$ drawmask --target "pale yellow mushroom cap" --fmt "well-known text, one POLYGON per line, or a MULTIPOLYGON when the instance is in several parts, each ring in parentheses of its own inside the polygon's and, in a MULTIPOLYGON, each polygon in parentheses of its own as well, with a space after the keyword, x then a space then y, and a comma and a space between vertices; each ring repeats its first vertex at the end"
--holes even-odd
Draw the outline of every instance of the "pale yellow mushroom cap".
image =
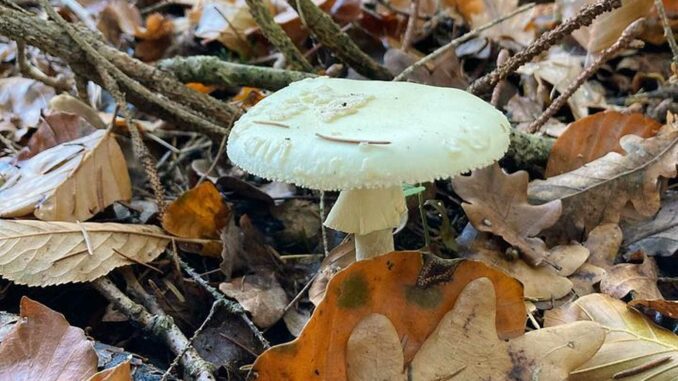
POLYGON ((319 77, 296 82, 262 100, 235 123, 228 140, 227 153, 231 161, 248 172, 267 179, 291 183, 304 187, 322 190, 340 190, 400 186, 403 182, 414 183, 449 177, 466 171, 486 166, 503 156, 509 145, 510 125, 505 116, 480 98, 458 89, 436 87, 404 82, 365 81, 319 77))

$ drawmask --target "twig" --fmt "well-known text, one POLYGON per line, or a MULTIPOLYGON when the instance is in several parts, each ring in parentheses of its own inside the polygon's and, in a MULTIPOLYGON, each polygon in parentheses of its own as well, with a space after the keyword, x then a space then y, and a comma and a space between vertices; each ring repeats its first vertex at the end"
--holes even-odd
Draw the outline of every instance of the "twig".
POLYGON ((16 40, 17 50, 17 60, 20 71, 23 75, 43 83, 53 88, 58 92, 70 92, 73 87, 73 83, 64 76, 63 75, 59 75, 55 78, 49 76, 44 73, 29 63, 26 54, 26 46, 25 42, 21 40, 16 40))
POLYGON ((173 369, 177 366, 180 360, 184 355, 187 351, 193 348, 193 343, 199 334, 203 331, 207 324, 213 317, 217 309, 221 305, 221 301, 218 300, 213 303, 207 316, 203 321, 201 325, 196 329, 194 333, 188 341, 188 345, 184 348, 182 352, 178 354, 161 377, 161 381, 167 381, 169 378, 173 369))
POLYGON ((330 141, 343 143, 360 144, 387 145, 393 143, 389 141, 376 141, 361 139, 357 139, 343 138, 326 135, 318 133, 314 133, 318 137, 330 141))
POLYGON ((613 380, 634 376, 656 367, 665 363, 671 360, 673 356, 663 356, 658 358, 651 360, 645 363, 613 374, 612 377, 613 380))
POLYGON ((530 4, 526 4, 516 9, 508 14, 494 20, 471 31, 453 40, 437 49, 428 55, 417 61, 407 68, 394 78, 395 81, 400 81, 404 80, 418 68, 434 60, 442 55, 450 49, 454 48, 469 40, 478 36, 484 31, 495 26, 500 23, 526 11, 533 8, 536 5, 532 3, 530 4))
POLYGON ((611 46, 603 51, 593 64, 580 73, 574 81, 549 106, 538 118, 527 127, 526 132, 534 132, 540 129, 567 101, 581 85, 603 65, 620 51, 628 47, 634 40, 645 28, 645 19, 641 18, 630 24, 623 32, 617 41, 611 46))
MULTIPOLYGON (((102 277, 92 282, 93 286, 120 311, 128 317, 129 319, 138 324, 144 329, 163 339, 173 353, 178 354, 182 352, 190 344, 186 337, 173 322, 172 318, 164 314, 151 314, 142 306, 132 300, 126 295, 112 282, 107 277, 102 277)), ((183 354, 181 362, 188 373, 197 380, 204 381, 210 381, 215 380, 213 375, 214 369, 213 365, 201 358, 195 349, 191 348, 183 354)))
MULTIPOLYGON (((491 99, 490 103, 496 108, 498 108, 501 95, 502 91, 506 84, 506 81, 502 80, 497 83, 497 84, 493 90, 491 99)), ((509 59, 510 55, 509 51, 506 49, 502 49, 499 53, 496 62, 498 67, 502 65, 509 59)))
POLYGON ((467 91, 477 95, 486 93, 492 90, 497 83, 542 52, 547 50, 565 36, 569 36, 573 31, 585 26, 590 25, 597 16, 603 13, 617 8, 621 6, 621 0, 601 0, 585 7, 574 17, 568 20, 554 29, 542 35, 524 50, 519 52, 510 59, 503 65, 473 82, 467 91))
POLYGON ((220 300, 223 305, 230 313, 239 315, 252 331, 254 335, 260 342, 264 348, 268 348, 271 346, 263 336, 261 332, 247 315, 243 307, 237 303, 227 299, 218 291, 200 276, 197 272, 181 259, 177 257, 177 260, 184 271, 197 283, 201 286, 216 300, 220 300))
POLYGON ((216 57, 206 56, 181 57, 159 61, 158 68, 173 72, 181 82, 198 82, 226 86, 240 86, 244 85, 271 90, 278 90, 294 82, 307 78, 316 77, 316 75, 308 73, 233 63, 220 60, 216 57))
POLYGON ((282 53, 289 64, 294 69, 309 72, 313 72, 313 67, 306 59, 282 28, 274 19, 263 0, 245 0, 253 17, 260 28, 262 33, 268 40, 274 46, 282 53))
POLYGON ((402 44, 402 51, 408 51, 412 44, 415 35, 416 29, 416 25, 418 18, 419 12, 420 0, 411 0, 410 12, 410 16, 408 20, 407 26, 403 37, 402 44))
POLYGON ((349 65, 359 73, 371 79, 388 80, 394 78, 390 71, 377 63, 357 46, 346 33, 342 32, 340 27, 332 20, 331 16, 323 11, 311 0, 288 0, 288 2, 299 14, 303 22, 313 33, 323 45, 329 49, 342 61, 349 65))
POLYGON ((654 2, 662 23, 664 31, 664 35, 671 49, 673 56, 672 62, 676 65, 678 65, 678 45, 677 43, 667 16, 665 8, 662 0, 655 0, 654 2))

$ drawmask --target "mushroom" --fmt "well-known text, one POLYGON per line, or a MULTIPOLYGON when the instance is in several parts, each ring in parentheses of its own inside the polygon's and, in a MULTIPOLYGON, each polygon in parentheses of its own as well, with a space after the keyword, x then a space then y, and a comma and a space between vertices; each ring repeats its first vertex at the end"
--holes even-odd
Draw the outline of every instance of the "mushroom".
POLYGON ((416 183, 449 177, 491 164, 505 153, 509 144, 510 124, 504 115, 478 97, 457 89, 436 87, 404 82, 366 81, 317 77, 296 82, 262 100, 235 123, 228 140, 227 153, 232 162, 252 174, 271 180, 293 183, 299 186, 326 191, 339 190, 340 194, 324 223, 328 227, 355 235, 356 259, 361 260, 394 251, 392 228, 397 227, 406 209, 402 183, 416 183))

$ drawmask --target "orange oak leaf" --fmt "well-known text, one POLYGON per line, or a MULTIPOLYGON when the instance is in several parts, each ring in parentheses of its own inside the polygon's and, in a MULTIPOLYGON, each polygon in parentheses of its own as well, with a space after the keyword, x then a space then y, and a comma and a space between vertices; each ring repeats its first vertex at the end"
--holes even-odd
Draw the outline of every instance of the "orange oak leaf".
POLYGON ((162 221, 163 228, 176 236, 188 238, 196 238, 215 239, 219 238, 219 233, 225 225, 231 212, 229 207, 225 202, 214 184, 208 181, 204 181, 197 186, 184 193, 171 204, 167 208, 162 221))

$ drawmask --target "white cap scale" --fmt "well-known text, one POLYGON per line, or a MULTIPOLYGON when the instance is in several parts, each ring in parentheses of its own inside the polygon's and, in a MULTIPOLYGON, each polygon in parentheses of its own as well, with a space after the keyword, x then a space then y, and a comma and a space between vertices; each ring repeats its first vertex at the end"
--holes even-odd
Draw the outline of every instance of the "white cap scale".
POLYGON ((391 229, 399 224, 401 214, 407 210, 401 188, 403 182, 414 183, 449 177, 490 164, 504 155, 509 143, 509 123, 504 115, 479 98, 460 90, 402 82, 362 81, 320 77, 296 82, 264 99, 237 121, 229 137, 227 153, 232 162, 251 173, 264 178, 292 183, 307 188, 342 191, 325 224, 334 229, 355 234, 358 260, 394 250, 391 229))

